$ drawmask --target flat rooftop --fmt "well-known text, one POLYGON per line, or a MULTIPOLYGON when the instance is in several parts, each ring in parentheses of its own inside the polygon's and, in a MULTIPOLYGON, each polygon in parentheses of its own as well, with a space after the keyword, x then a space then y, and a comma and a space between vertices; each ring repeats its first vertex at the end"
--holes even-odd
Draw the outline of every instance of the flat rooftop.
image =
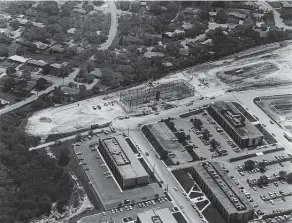
POLYGON ((141 213, 138 213, 137 215, 141 222, 142 223, 177 223, 176 219, 174 217, 168 208, 163 208, 165 209, 151 210, 145 211, 141 213))
POLYGON ((148 125, 149 130, 150 130, 164 150, 168 150, 170 155, 171 153, 175 154, 175 158, 170 157, 173 161, 175 164, 178 160, 181 163, 191 162, 193 160, 191 156, 181 144, 177 141, 177 137, 174 134, 164 122, 159 122, 157 123, 148 125))
POLYGON ((246 119, 240 111, 230 102, 219 101, 214 103, 210 105, 229 125, 234 131, 244 139, 247 138, 254 138, 263 136, 263 135, 250 121, 246 119))
POLYGON ((135 155, 130 147, 122 135, 115 135, 117 136, 104 138, 102 140, 106 147, 113 160, 114 160, 120 172, 124 179, 139 178, 139 177, 148 176, 147 172, 141 164, 136 155, 135 155))
POLYGON ((212 192, 212 193, 216 195, 217 199, 221 201, 227 212, 231 214, 234 213, 246 212, 252 210, 248 200, 243 196, 239 189, 227 176, 224 172, 219 164, 215 162, 211 163, 212 162, 201 162, 193 165, 196 171, 201 177, 205 183, 212 192), (243 205, 245 209, 239 210, 236 206, 236 204, 243 205), (236 198, 238 201, 238 203, 233 202, 232 198, 236 198), (215 173, 219 176, 214 177, 213 173, 215 173), (206 166, 204 163, 210 164, 206 166))

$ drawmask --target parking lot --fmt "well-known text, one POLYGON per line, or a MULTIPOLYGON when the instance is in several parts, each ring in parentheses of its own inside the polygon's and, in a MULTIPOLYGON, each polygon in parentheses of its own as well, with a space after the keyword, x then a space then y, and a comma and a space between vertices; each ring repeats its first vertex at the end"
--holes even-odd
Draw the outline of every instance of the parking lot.
POLYGON ((80 165, 86 173, 91 185, 92 185, 99 197, 105 209, 111 209, 117 207, 121 203, 128 199, 132 202, 137 202, 149 199, 154 199, 157 193, 161 198, 165 196, 162 189, 158 185, 157 183, 152 183, 148 185, 131 189, 121 190, 121 189, 104 161, 97 148, 99 136, 94 135, 92 139, 87 138, 83 141, 75 144, 74 149, 76 155, 80 161, 80 165))
MULTIPOLYGON (((242 168, 247 160, 241 160, 241 161, 230 163, 224 163, 225 168, 229 170, 229 176, 238 187, 243 187, 243 193, 250 194, 249 198, 252 205, 256 210, 260 209, 264 214, 270 214, 280 210, 288 210, 292 205, 292 185, 290 185, 284 180, 279 179, 279 171, 285 171, 288 173, 292 172, 292 163, 289 161, 283 161, 279 163, 273 164, 266 166, 266 171, 263 173, 260 172, 259 168, 255 168, 254 170, 250 171, 246 171, 242 169, 242 168), (268 183, 264 183, 261 187, 257 185, 258 179, 264 175, 268 177, 268 183)), ((258 163, 264 160, 270 161, 282 159, 284 155, 284 157, 289 157, 285 151, 281 151, 277 152, 271 153, 264 155, 263 154, 250 159, 258 163)))
POLYGON ((177 129, 183 129, 186 134, 190 134, 192 143, 194 144, 194 150, 198 155, 207 159, 211 159, 222 160, 227 161, 231 157, 239 156, 245 152, 237 146, 233 141, 223 130, 215 121, 213 118, 206 113, 202 113, 184 118, 177 118, 173 120, 177 129), (216 151, 212 150, 210 143, 212 139, 216 140, 219 144, 217 147, 218 150, 226 150, 226 155, 219 155, 216 151), (203 124, 201 131, 197 130, 194 126, 190 121, 192 119, 197 119, 201 120, 203 124), (206 128, 209 132, 209 140, 205 140, 202 133, 206 128))
POLYGON ((117 222, 125 222, 125 223, 131 220, 136 219, 137 213, 141 213, 141 212, 153 209, 156 210, 158 209, 169 208, 173 211, 177 210, 178 209, 174 208, 171 202, 165 202, 165 201, 160 203, 159 201, 155 199, 155 201, 151 202, 152 201, 140 203, 135 205, 128 205, 128 207, 131 206, 131 209, 126 210, 124 206, 124 208, 117 208, 100 213, 97 215, 88 216, 80 220, 80 223, 95 223, 98 215, 99 222, 103 223, 107 223, 110 221, 117 222), (142 205, 142 207, 139 206, 142 205))

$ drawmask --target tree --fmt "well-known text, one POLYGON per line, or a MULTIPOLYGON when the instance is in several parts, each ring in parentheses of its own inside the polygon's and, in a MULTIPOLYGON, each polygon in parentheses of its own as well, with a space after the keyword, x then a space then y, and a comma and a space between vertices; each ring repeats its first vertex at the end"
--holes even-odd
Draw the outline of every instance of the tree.
POLYGON ((216 149, 219 144, 215 139, 212 139, 210 142, 211 147, 214 151, 216 149))
POLYGON ((180 44, 178 43, 171 43, 167 44, 165 49, 166 53, 170 55, 170 56, 174 56, 175 57, 179 56, 180 48, 180 44))
POLYGON ((181 22, 185 21, 185 18, 184 13, 180 12, 179 12, 176 18, 177 21, 181 22))
POLYGON ((0 33, 0 43, 3 44, 10 45, 13 39, 4 33, 0 33))
POLYGON ((3 87, 3 91, 8 92, 6 91, 10 91, 13 87, 14 89, 14 87, 16 83, 15 79, 11 77, 8 77, 4 79, 3 87))
POLYGON ((204 129, 202 132, 203 138, 207 141, 208 141, 210 137, 209 136, 210 133, 208 129, 204 129))
POLYGON ((286 180, 288 184, 292 184, 292 172, 290 173, 288 173, 286 177, 286 180))
POLYGON ((10 23, 10 26, 14 29, 12 30, 16 30, 19 29, 20 25, 20 22, 19 21, 14 19, 14 21, 13 19, 10 23))
POLYGON ((227 22, 228 18, 227 14, 223 11, 221 10, 222 11, 218 11, 214 18, 216 23, 223 24, 225 24, 227 22))
POLYGON ((279 178, 280 180, 284 180, 284 182, 287 178, 287 172, 285 171, 279 171, 279 178))
POLYGON ((121 1, 119 2, 120 6, 120 9, 124 11, 128 11, 130 8, 130 2, 128 1, 121 1))
POLYGON ((60 154, 58 164, 61 166, 67 166, 70 161, 69 152, 68 148, 62 148, 60 152, 60 154))
POLYGON ((250 171, 254 169, 255 167, 255 162, 252 160, 247 160, 244 164, 244 168, 246 171, 250 171))
POLYGON ((188 30, 187 29, 185 36, 186 34, 186 37, 190 38, 194 38, 200 34, 200 29, 198 27, 194 27, 192 28, 188 30))
POLYGON ((21 56, 25 54, 25 49, 21 46, 20 46, 16 48, 16 54, 21 56))
POLYGON ((28 70, 26 69, 22 71, 22 75, 21 78, 27 81, 31 79, 31 72, 28 70))
POLYGON ((32 103, 32 108, 36 111, 40 110, 44 108, 45 108, 45 103, 41 100, 37 100, 32 103))
POLYGON ((81 134, 77 134, 79 135, 76 135, 75 140, 77 141, 81 141, 82 137, 81 134))
POLYGON ((262 173, 266 172, 265 165, 265 163, 263 162, 259 162, 258 165, 258 167, 261 173, 262 173))
POLYGON ((197 119, 196 116, 193 120, 193 124, 197 130, 198 129, 200 131, 202 129, 203 123, 200 119, 197 119))
POLYGON ((259 186, 264 185, 269 183, 268 177, 265 175, 261 175, 259 179, 258 177, 258 182, 257 182, 259 186))
POLYGON ((36 83, 35 88, 37 91, 41 91, 46 89, 47 88, 48 82, 47 80, 43 78, 39 78, 36 83))
POLYGON ((2 44, 0 44, 0 56, 3 57, 7 57, 8 55, 8 49, 6 45, 2 44))

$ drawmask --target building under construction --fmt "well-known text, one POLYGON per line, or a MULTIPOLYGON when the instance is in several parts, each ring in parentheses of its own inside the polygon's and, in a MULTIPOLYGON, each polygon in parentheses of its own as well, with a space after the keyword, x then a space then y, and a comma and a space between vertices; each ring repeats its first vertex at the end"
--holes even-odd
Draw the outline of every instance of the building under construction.
POLYGON ((120 93, 120 101, 124 103, 125 105, 131 109, 133 109, 139 107, 139 106, 152 101, 167 100, 175 100, 182 99, 187 97, 194 96, 194 87, 190 85, 190 84, 183 80, 175 80, 177 81, 173 81, 166 83, 160 84, 156 86, 151 86, 129 90, 124 91, 120 93))

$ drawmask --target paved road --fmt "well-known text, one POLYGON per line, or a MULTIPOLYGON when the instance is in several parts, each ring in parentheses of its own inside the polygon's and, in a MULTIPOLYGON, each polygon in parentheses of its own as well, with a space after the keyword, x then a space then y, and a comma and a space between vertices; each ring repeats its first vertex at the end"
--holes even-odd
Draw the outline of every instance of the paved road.
POLYGON ((54 88, 59 86, 63 84, 63 81, 65 85, 70 83, 72 79, 73 78, 78 74, 79 70, 80 69, 75 69, 67 78, 61 79, 60 78, 60 82, 58 82, 49 87, 45 90, 40 92, 38 92, 37 96, 36 94, 31 96, 32 97, 27 98, 24 100, 17 103, 11 105, 7 107, 0 109, 0 115, 4 114, 19 108, 36 100, 37 100, 38 96, 51 92, 54 88))
POLYGON ((117 9, 115 3, 116 2, 111 1, 106 3, 110 4, 109 5, 109 8, 105 9, 103 10, 105 10, 111 14, 111 24, 109 32, 108 38, 105 43, 104 43, 100 45, 100 49, 103 50, 108 49, 115 37, 116 36, 118 24, 117 23, 117 9))

